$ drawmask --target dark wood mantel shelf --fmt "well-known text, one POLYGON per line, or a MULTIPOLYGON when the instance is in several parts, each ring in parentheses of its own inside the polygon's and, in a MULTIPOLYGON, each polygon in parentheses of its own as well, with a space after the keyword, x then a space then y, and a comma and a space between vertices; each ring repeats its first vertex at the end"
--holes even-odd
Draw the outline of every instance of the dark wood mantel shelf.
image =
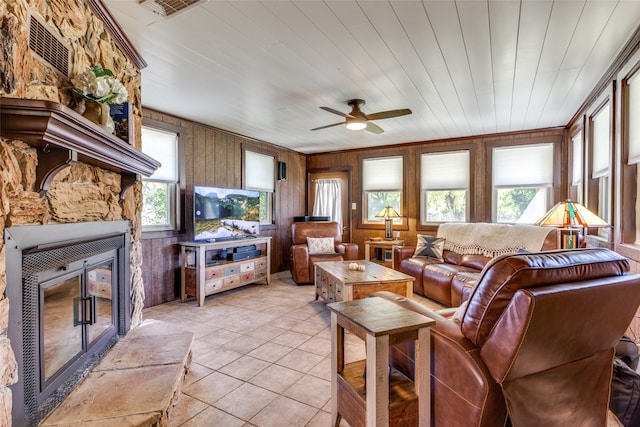
POLYGON ((36 171, 37 184, 41 192, 47 191, 55 174, 67 166, 79 161, 119 173, 122 178, 122 198, 130 186, 139 180, 140 175, 149 176, 160 166, 159 162, 122 141, 117 137, 106 132, 100 127, 64 105, 50 101, 0 97, 0 136, 10 139, 21 140, 37 148, 38 164, 36 171))

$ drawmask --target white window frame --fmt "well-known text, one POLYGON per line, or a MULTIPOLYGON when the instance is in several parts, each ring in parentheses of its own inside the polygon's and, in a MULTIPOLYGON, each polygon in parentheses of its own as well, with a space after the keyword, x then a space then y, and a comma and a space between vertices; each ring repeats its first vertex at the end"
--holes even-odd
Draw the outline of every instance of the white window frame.
POLYGON ((428 152, 420 154, 420 209, 421 225, 429 225, 438 224, 444 222, 453 222, 459 220, 428 221, 427 200, 429 191, 439 192, 446 191, 465 191, 465 204, 464 221, 469 221, 470 185, 470 161, 471 157, 470 150, 457 150, 455 151, 428 152))
POLYGON ((640 163, 640 120, 637 119, 640 117, 640 70, 638 70, 626 80, 627 101, 625 114, 626 118, 625 123, 627 127, 628 155, 627 164, 630 165, 640 163))
POLYGON ((375 217, 369 218, 369 195, 372 193, 399 193, 399 202, 398 206, 393 206, 402 217, 393 219, 394 224, 404 224, 406 214, 404 211, 404 171, 405 155, 392 155, 383 157, 373 157, 363 158, 361 163, 362 167, 362 194, 363 198, 362 203, 362 214, 361 219, 363 224, 377 224, 384 223, 384 218, 379 218, 375 217))
MULTIPOLYGON (((143 187, 147 183, 161 184, 167 186, 167 194, 166 207, 168 219, 166 223, 160 224, 142 224, 142 232, 169 231, 177 231, 180 227, 179 203, 180 179, 181 175, 180 158, 180 132, 170 129, 171 126, 163 127, 161 123, 155 124, 142 123, 142 152, 159 161, 164 164, 149 177, 142 177, 142 183, 143 187), (155 133, 162 138, 164 135, 175 138, 175 143, 172 154, 170 150, 161 153, 153 149, 158 146, 156 142, 149 143, 148 138, 155 133), (145 145, 145 138, 147 142, 145 145)), ((165 139, 163 143, 170 143, 169 139, 165 139)), ((143 213, 145 209, 143 199, 143 213)))
POLYGON ((571 137, 571 153, 572 169, 571 186, 576 188, 576 199, 575 201, 582 204, 584 195, 583 187, 584 163, 584 153, 583 146, 584 148, 583 133, 581 129, 571 137))
MULTIPOLYGON (((636 119, 640 113, 640 69, 637 61, 634 66, 635 70, 627 77, 623 79, 623 87, 625 103, 623 104, 624 124, 626 133, 627 155, 626 164, 629 166, 636 165, 637 169, 640 162, 640 122, 636 119)), ((635 217, 635 234, 634 245, 640 245, 640 196, 640 174, 636 174, 635 190, 636 196, 636 202, 634 207, 635 217)), ((622 185, 630 185, 630 183, 625 183, 622 185)))
MULTIPOLYGON (((498 213, 499 190, 532 189, 544 189, 546 194, 543 198, 544 207, 539 216, 543 215, 551 206, 553 198, 553 185, 555 180, 554 155, 554 142, 549 142, 505 146, 497 146, 492 149, 492 222, 499 222, 497 217, 498 213), (510 159, 505 156, 508 161, 499 158, 497 153, 510 153, 515 155, 510 159), (529 167, 529 171, 524 170, 525 166, 529 167), (535 170, 540 173, 529 173, 535 170)), ((529 218, 532 220, 525 223, 533 223, 539 218, 529 218)))
MULTIPOLYGON (((608 98, 589 118, 592 153, 592 179, 598 180, 597 187, 597 198, 598 216, 611 225, 611 167, 612 149, 611 118, 611 103, 608 98)), ((610 232, 609 228, 603 227, 598 229, 598 236, 608 240, 610 232)))
POLYGON ((260 220, 260 226, 269 226, 275 224, 275 210, 274 205, 276 174, 276 156, 272 154, 253 149, 247 147, 243 149, 243 189, 260 191, 261 201, 264 200, 264 211, 261 209, 260 220))

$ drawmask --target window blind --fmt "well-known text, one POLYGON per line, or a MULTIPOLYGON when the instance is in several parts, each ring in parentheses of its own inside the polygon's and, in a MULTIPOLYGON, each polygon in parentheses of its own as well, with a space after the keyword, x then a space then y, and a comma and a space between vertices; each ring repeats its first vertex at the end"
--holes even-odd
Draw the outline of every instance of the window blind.
POLYGON ((610 135, 609 102, 592 118, 593 157, 592 160, 592 178, 599 178, 609 174, 610 154, 610 135))
POLYGON ((403 156, 396 157, 365 159, 363 162, 363 191, 398 191, 403 189, 403 156))
POLYGON ((583 162, 582 135, 582 130, 572 137, 572 186, 576 186, 582 184, 583 162))
POLYGON ((275 158, 272 156, 246 150, 245 153, 245 183, 244 188, 254 190, 269 192, 274 192, 275 186, 275 158))
POLYGON ((628 132, 628 145, 629 149, 628 160, 628 164, 633 164, 640 163, 640 78, 638 78, 640 72, 636 72, 627 82, 627 97, 628 101, 627 105, 626 124, 628 132))
POLYGON ((549 186, 553 184, 553 144, 549 143, 511 147, 502 147, 493 149, 493 187, 543 186, 549 186))
POLYGON ((437 153, 426 153, 421 155, 421 190, 434 190, 467 189, 469 186, 470 177, 469 156, 469 150, 464 151, 437 153))
POLYGON ((142 152, 150 156, 162 164, 148 179, 167 181, 178 181, 177 173, 178 137, 177 133, 142 126, 142 152))

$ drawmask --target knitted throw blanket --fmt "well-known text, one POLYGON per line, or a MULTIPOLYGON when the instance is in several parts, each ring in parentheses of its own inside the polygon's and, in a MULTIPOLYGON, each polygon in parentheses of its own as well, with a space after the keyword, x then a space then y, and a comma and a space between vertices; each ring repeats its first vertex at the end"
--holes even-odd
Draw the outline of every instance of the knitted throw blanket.
POLYGON ((525 250, 533 252, 541 250, 550 229, 545 227, 530 225, 515 224, 515 225, 491 223, 444 223, 439 226, 437 236, 445 239, 444 249, 461 254, 478 254, 490 257, 516 253, 520 250, 525 250))

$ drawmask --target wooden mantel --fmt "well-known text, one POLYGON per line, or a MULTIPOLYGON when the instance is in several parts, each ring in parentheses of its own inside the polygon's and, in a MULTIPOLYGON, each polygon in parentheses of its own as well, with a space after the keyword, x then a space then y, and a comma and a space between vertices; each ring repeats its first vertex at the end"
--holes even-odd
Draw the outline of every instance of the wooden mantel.
POLYGON ((36 171, 36 184, 41 192, 48 190, 51 182, 56 173, 77 161, 96 166, 119 173, 122 178, 122 198, 130 186, 139 180, 140 175, 149 176, 160 167, 160 163, 147 155, 129 145, 117 137, 106 132, 100 127, 64 105, 50 101, 0 97, 0 136, 10 139, 21 140, 37 148, 38 164, 36 171))

